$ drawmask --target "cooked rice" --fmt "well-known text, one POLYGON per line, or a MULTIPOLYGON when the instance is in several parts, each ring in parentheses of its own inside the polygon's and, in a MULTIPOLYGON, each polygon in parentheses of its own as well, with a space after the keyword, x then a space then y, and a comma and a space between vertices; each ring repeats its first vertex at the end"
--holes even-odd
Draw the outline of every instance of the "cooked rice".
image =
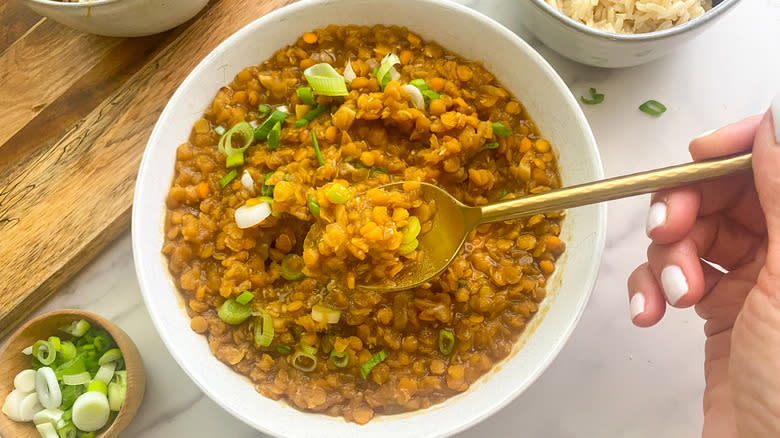
POLYGON ((647 33, 667 29, 682 24, 702 15, 711 8, 711 0, 544 0, 549 4, 566 15, 584 24, 597 29, 615 33, 647 33))

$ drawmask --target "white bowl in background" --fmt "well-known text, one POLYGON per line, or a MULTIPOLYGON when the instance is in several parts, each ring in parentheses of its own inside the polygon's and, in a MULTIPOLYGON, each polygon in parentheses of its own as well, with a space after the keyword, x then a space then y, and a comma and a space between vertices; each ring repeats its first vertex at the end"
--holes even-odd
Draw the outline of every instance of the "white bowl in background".
POLYGON ((173 28, 185 22, 196 15, 207 4, 209 0, 92 0, 88 2, 68 3, 51 0, 16 0, 38 13, 64 25, 87 33, 117 37, 137 37, 159 33, 173 28))
POLYGON ((187 140, 192 126, 213 99, 217 91, 248 65, 259 64, 285 45, 292 44, 302 32, 335 24, 392 24, 405 26, 428 40, 435 41, 466 58, 480 61, 524 104, 542 132, 558 148, 563 182, 568 185, 604 178, 593 134, 574 96, 549 64, 519 37, 496 22, 464 6, 439 0, 307 0, 282 8, 250 24, 223 42, 192 71, 170 100, 159 119, 146 148, 137 181, 132 218, 132 236, 135 265, 145 303, 162 340, 181 367, 208 396, 239 419, 265 433, 287 437, 369 437, 373 438, 434 437, 450 435, 482 420, 510 402, 540 375, 566 342, 585 308, 596 278, 605 238, 606 217, 604 204, 569 210, 562 234, 568 245, 541 311, 515 347, 515 351, 465 392, 431 408, 399 415, 379 416, 362 426, 326 415, 301 412, 286 404, 268 399, 256 392, 249 380, 214 358, 204 337, 193 332, 180 295, 171 279, 161 249, 164 239, 165 199, 172 180, 177 146, 187 140))
POLYGON ((598 67, 617 68, 635 66, 660 58, 700 34, 714 23, 735 5, 740 0, 725 0, 701 16, 681 25, 660 31, 640 34, 618 34, 595 29, 579 22, 558 11, 543 0, 521 0, 514 3, 519 9, 522 23, 546 45, 564 56, 578 62, 598 67))

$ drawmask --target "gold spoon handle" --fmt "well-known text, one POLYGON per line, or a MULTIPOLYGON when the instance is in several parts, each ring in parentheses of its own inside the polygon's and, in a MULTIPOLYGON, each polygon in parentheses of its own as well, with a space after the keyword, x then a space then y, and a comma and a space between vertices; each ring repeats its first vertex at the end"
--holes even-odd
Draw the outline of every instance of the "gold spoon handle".
POLYGON ((581 206, 684 186, 750 170, 751 168, 752 152, 726 158, 701 161, 654 170, 563 188, 539 194, 486 205, 481 208, 482 216, 478 223, 489 223, 581 206))

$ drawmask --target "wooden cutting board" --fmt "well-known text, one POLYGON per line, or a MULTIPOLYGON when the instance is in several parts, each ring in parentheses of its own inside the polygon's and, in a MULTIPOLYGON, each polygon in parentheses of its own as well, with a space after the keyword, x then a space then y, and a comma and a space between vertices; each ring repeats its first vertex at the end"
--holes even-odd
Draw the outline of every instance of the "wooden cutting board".
POLYGON ((127 39, 103 37, 81 33, 38 15, 15 1, 0 0, 0 338, 19 323, 129 226, 134 184, 145 145, 161 111, 178 86, 197 63, 227 37, 251 21, 296 0, 214 0, 195 18, 173 30, 154 36, 127 39))

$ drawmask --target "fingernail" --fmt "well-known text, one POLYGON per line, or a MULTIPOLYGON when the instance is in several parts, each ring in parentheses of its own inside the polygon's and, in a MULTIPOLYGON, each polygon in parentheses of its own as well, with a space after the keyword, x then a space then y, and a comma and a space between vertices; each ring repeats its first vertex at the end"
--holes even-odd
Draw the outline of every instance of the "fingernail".
POLYGON ((644 295, 640 292, 636 292, 630 299, 630 309, 631 317, 632 321, 640 314, 644 312, 645 308, 645 299, 644 295))
POLYGON ((773 122, 775 131, 776 141, 780 145, 780 90, 772 102, 771 110, 773 117, 773 122))
POLYGON ((714 133, 717 129, 716 127, 716 129, 712 129, 705 132, 696 137, 696 139, 700 138, 705 137, 714 133))
POLYGON ((664 224, 666 220, 667 214, 667 207, 665 203, 661 201, 652 204, 648 212, 648 215, 646 223, 646 234, 649 236, 652 230, 664 224))
POLYGON ((674 305, 688 293, 688 283, 681 268, 675 265, 669 265, 664 268, 661 273, 661 281, 664 292, 669 302, 674 305))

